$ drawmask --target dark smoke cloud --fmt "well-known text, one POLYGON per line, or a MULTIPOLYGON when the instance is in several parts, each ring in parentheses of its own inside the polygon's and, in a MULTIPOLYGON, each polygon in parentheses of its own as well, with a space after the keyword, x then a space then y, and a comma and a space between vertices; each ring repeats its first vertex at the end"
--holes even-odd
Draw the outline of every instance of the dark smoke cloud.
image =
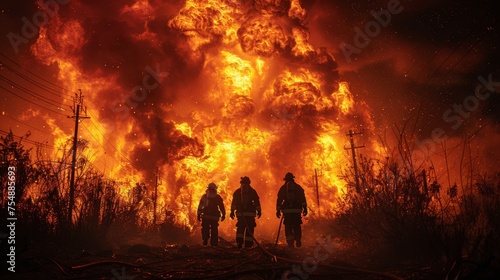
POLYGON ((169 23, 169 27, 175 30, 182 32, 195 32, 202 37, 208 39, 210 43, 214 43, 219 42, 224 34, 224 30, 216 27, 215 19, 221 17, 221 11, 212 8, 208 8, 201 11, 193 7, 186 9, 182 9, 176 17, 169 23), (196 29, 194 31, 192 27, 191 21, 195 22, 196 29))
POLYGON ((192 138, 183 134, 175 128, 175 124, 169 121, 165 121, 154 115, 153 117, 141 123, 141 126, 136 126, 133 130, 127 137, 127 142, 133 145, 132 157, 134 161, 134 167, 138 170, 142 171, 146 174, 146 178, 153 178, 155 170, 158 166, 162 166, 166 164, 171 164, 175 161, 181 160, 186 157, 191 156, 199 157, 203 156, 204 148, 203 144, 199 142, 197 138, 192 138), (136 137, 144 135, 150 141, 150 145, 145 145, 141 143, 143 137, 136 137))
MULTIPOLYGON (((128 123, 133 122, 135 127, 126 138, 129 144, 134 146, 131 158, 136 169, 144 172, 147 178, 153 175, 158 166, 171 163, 189 156, 203 156, 203 145, 195 138, 191 138, 176 130, 173 122, 167 120, 175 117, 175 112, 167 112, 164 108, 174 103, 178 98, 175 88, 182 86, 188 80, 196 79, 202 66, 203 56, 196 58, 186 52, 187 48, 176 32, 167 26, 168 16, 178 12, 179 6, 168 3, 149 3, 153 5, 145 12, 127 12, 136 1, 73 1, 66 7, 61 7, 59 19, 50 22, 47 34, 49 41, 56 52, 66 54, 75 60, 84 76, 93 77, 105 77, 116 82, 113 89, 96 89, 95 92, 85 93, 99 108, 101 119, 108 119, 114 127, 124 129, 128 123), (170 73, 156 87, 146 91, 146 97, 138 100, 133 89, 143 85, 143 78, 149 74, 148 68, 170 73), (69 28, 79 26, 84 35, 81 41, 73 43, 71 36, 67 41, 61 40, 60 34, 69 28), (142 145, 143 137, 151 143, 147 147, 142 145), (137 136, 141 136, 141 143, 137 143, 137 136)), ((113 139, 113 133, 106 136, 113 139)), ((71 34, 76 37, 81 33, 71 34)))
POLYGON ((283 52, 289 44, 290 39, 286 37, 281 27, 264 18, 258 17, 252 18, 244 22, 238 31, 238 36, 240 40, 240 44, 244 52, 256 55, 267 57, 283 52))
MULTIPOLYGON (((329 50, 321 45, 309 46, 309 30, 306 25, 299 17, 289 15, 290 1, 255 1, 248 7, 244 2, 242 6, 243 16, 237 34, 241 50, 251 57, 262 57, 267 65, 274 65, 267 74, 269 77, 260 90, 265 97, 260 100, 253 100, 249 97, 237 96, 228 100, 221 100, 224 120, 212 120, 219 126, 227 126, 227 131, 238 130, 234 137, 250 123, 249 119, 256 118, 260 129, 267 129, 276 136, 267 151, 251 160, 257 163, 269 164, 276 178, 282 178, 284 170, 294 170, 299 173, 305 174, 303 163, 305 153, 315 142, 320 133, 329 133, 319 124, 328 123, 337 123, 344 128, 366 127, 368 129, 373 127, 366 104, 362 104, 347 114, 340 113, 334 97, 330 95, 339 88, 339 75, 337 62, 329 50), (290 70, 292 75, 303 76, 312 75, 323 82, 315 83, 306 79, 290 81, 284 71, 290 70), (306 49, 295 49, 302 44, 306 45, 306 49)), ((179 15, 169 22, 169 27, 181 33, 187 43, 192 38, 207 39, 201 48, 208 53, 217 53, 221 34, 213 19, 219 16, 215 11, 209 11, 213 17, 198 16, 198 8, 191 8, 190 11, 181 11, 179 15), (186 22, 195 22, 196 29, 186 22)), ((259 179, 262 170, 254 170, 247 166, 246 175, 250 175, 253 179, 259 179)), ((200 51, 193 48, 193 52, 200 51)), ((311 1, 306 1, 311 6, 311 1)), ((211 121, 205 121, 208 125, 211 121)))
POLYGON ((236 118, 238 119, 247 118, 254 114, 255 110, 256 110, 255 106, 255 102, 251 99, 245 96, 239 96, 231 98, 225 109, 226 115, 227 116, 231 118, 236 118))
POLYGON ((290 8, 291 2, 290 0, 255 0, 253 6, 255 10, 265 15, 283 15, 287 13, 290 8))
MULTIPOLYGON (((299 1, 309 11, 304 21, 287 14, 292 2, 288 0, 257 0, 253 1, 222 1, 228 5, 236 5, 243 13, 230 15, 242 22, 237 33, 241 50, 250 56, 259 56, 286 69, 296 70, 303 68, 320 77, 324 82, 318 85, 305 81, 289 84, 284 83, 278 69, 262 91, 272 91, 270 100, 255 100, 241 96, 219 102, 220 117, 226 117, 236 122, 256 116, 261 124, 275 130, 279 122, 285 135, 274 144, 276 151, 284 150, 294 136, 312 142, 321 129, 317 124, 325 120, 336 120, 341 114, 335 106, 329 106, 323 101, 332 101, 329 95, 337 90, 341 70, 343 79, 348 79, 357 101, 365 99, 378 117, 390 111, 390 119, 396 119, 416 107, 415 101, 432 87, 424 84, 426 79, 418 78, 418 71, 412 65, 432 55, 431 45, 441 43, 444 31, 436 36, 429 16, 422 21, 425 28, 414 27, 419 18, 436 8, 443 10, 450 1, 420 1, 416 4, 403 3, 405 9, 401 16, 394 16, 392 22, 360 55, 355 65, 346 65, 338 48, 339 42, 352 40, 354 26, 362 27, 371 19, 370 10, 376 10, 387 5, 387 1, 299 1), (301 54, 292 51, 299 42, 294 36, 294 31, 312 45, 313 49, 301 54), (406 95, 408 83, 415 93, 411 96, 406 95)), ((182 10, 185 1, 148 1, 151 8, 136 13, 128 11, 135 1, 105 1, 75 0, 60 8, 60 21, 52 21, 47 35, 55 51, 68 53, 77 60, 84 75, 106 77, 117 81, 115 89, 97 90, 87 94, 100 108, 100 117, 113 120, 118 127, 133 119, 136 134, 147 137, 156 151, 164 151, 168 142, 177 152, 169 151, 168 159, 152 158, 151 164, 168 163, 187 154, 200 155, 199 140, 187 139, 175 134, 174 124, 164 120, 180 118, 189 121, 189 113, 175 106, 203 100, 207 93, 202 80, 206 57, 220 50, 222 37, 225 31, 216 22, 224 15, 214 8, 182 10), (158 88, 148 91, 147 97, 132 109, 116 112, 117 104, 133 98, 132 88, 141 85, 148 66, 154 68, 158 64, 161 70, 170 72, 158 88), (69 38, 65 41, 57 40, 57 35, 76 25, 81 26, 84 36, 81 48, 69 38), (188 41, 194 35, 208 40, 198 49, 193 49, 188 41), (185 23, 187 19, 195 21, 195 29, 185 23)), ((358 102, 353 111, 340 120, 343 127, 355 126, 372 127, 366 104, 358 102)), ((139 145, 134 149, 134 158, 149 159, 151 153, 139 145)), ((458 77, 467 70, 460 65, 456 69, 438 71, 437 74, 456 73, 458 77)), ((434 101, 438 91, 451 88, 442 84, 435 87, 429 100, 434 101)), ((463 64, 477 65, 485 60, 479 55, 463 64)), ((12 22, 19 22, 18 13, 12 16, 12 22)), ((437 113, 446 109, 432 105, 437 113)), ((463 11, 452 18, 466 17, 463 11)), ((446 48, 453 49, 455 44, 447 44, 446 48)), ((282 152, 275 152, 275 157, 281 157, 282 152)), ((25 9, 36 12, 31 5, 25 9)), ((434 70, 439 61, 432 64, 434 70)), ((456 3, 452 9, 457 13, 456 3)), ((308 145, 299 145, 298 150, 308 145)), ((435 118, 437 114, 426 114, 435 118)), ((209 111, 214 108, 200 108, 209 111)))

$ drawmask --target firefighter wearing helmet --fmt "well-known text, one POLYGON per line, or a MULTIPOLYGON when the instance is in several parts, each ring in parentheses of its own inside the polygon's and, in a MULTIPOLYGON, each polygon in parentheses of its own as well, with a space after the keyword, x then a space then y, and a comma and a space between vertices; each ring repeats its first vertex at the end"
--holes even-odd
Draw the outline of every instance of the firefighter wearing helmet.
POLYGON ((236 240, 238 248, 242 248, 244 243, 246 248, 253 247, 253 238, 254 228, 256 227, 255 216, 260 219, 261 215, 261 207, 259 197, 255 189, 250 186, 251 183, 250 178, 245 176, 246 177, 241 177, 240 184, 241 186, 234 192, 231 207, 230 218, 234 219, 236 213, 237 220, 236 227, 237 227, 236 234, 236 240))
POLYGON ((276 206, 277 211, 276 215, 279 219, 283 213, 284 220, 286 240, 289 247, 301 246, 301 226, 302 222, 301 215, 307 216, 307 205, 304 190, 301 186, 294 181, 294 175, 290 172, 285 175, 284 179, 285 183, 279 190, 276 206))
POLYGON ((201 231, 202 235, 203 245, 206 246, 208 245, 208 241, 210 238, 210 246, 218 246, 218 223, 219 219, 224 222, 226 211, 221 196, 217 194, 217 188, 216 184, 212 182, 208 186, 206 192, 202 197, 199 204, 197 214, 197 219, 202 222, 202 227, 201 231))

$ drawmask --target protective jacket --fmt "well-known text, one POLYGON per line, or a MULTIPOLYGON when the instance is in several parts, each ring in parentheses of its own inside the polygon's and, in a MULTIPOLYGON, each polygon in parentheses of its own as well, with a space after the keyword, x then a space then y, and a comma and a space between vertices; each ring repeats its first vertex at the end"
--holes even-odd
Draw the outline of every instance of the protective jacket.
POLYGON ((239 217, 243 216, 246 217, 255 217, 258 211, 260 214, 261 209, 260 200, 258 195, 256 191, 250 186, 242 186, 234 192, 231 207, 231 212, 236 212, 236 216, 239 217))
POLYGON ((216 193, 207 192, 207 193, 203 195, 200 201, 198 208, 198 216, 201 216, 202 219, 219 220, 220 217, 226 214, 224 205, 221 196, 216 193))
POLYGON ((304 210, 307 211, 307 205, 304 190, 301 186, 293 181, 291 181, 284 184, 279 190, 278 195, 276 206, 276 211, 282 211, 283 215, 291 214, 295 213, 300 215, 304 210))

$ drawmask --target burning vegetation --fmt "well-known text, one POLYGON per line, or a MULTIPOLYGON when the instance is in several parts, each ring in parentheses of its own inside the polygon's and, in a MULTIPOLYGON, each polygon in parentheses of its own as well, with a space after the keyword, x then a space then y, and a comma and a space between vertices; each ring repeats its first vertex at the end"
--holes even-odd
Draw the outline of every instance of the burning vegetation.
MULTIPOLYGON (((76 139, 57 124, 56 117, 49 115, 41 116, 51 129, 53 150, 39 144, 32 149, 23 147, 30 142, 29 135, 16 139, 11 132, 1 136, 1 186, 7 186, 8 166, 17 167, 16 188, 17 213, 21 224, 19 241, 31 258, 32 240, 63 240, 95 251, 106 248, 112 251, 106 258, 112 264, 125 265, 130 273, 148 279, 176 278, 236 279, 243 274, 257 275, 258 279, 296 279, 304 274, 288 269, 312 254, 318 239, 328 240, 327 258, 319 262, 315 254, 317 269, 306 273, 313 279, 325 279, 326 275, 391 278, 399 279, 393 275, 340 265, 343 258, 365 267, 364 259, 353 256, 353 249, 370 259, 387 252, 419 260, 411 269, 385 268, 410 277, 419 277, 419 268, 430 276, 458 273, 472 275, 481 265, 480 276, 496 273, 500 227, 498 213, 500 187, 497 174, 485 175, 470 162, 464 165, 461 185, 445 184, 428 159, 414 161, 409 139, 415 136, 405 131, 396 133, 394 148, 374 135, 374 124, 368 104, 354 96, 339 74, 336 60, 327 48, 310 44, 306 10, 300 0, 215 0, 155 1, 130 1, 74 2, 58 8, 58 14, 39 29, 39 34, 29 53, 54 73, 64 94, 60 104, 73 103, 73 118, 80 117, 76 139), (215 182, 228 213, 232 196, 243 176, 248 176, 260 197, 263 218, 258 219, 254 237, 263 253, 250 249, 245 257, 234 246, 235 225, 231 220, 220 222, 220 248, 205 248, 204 259, 216 259, 226 252, 222 262, 229 270, 208 263, 187 265, 177 271, 174 267, 156 266, 133 250, 123 254, 124 247, 139 243, 148 245, 139 252, 158 262, 197 258, 193 252, 201 243, 196 209, 210 182, 215 182), (309 216, 304 221, 305 242, 312 252, 287 250, 271 245, 279 232, 280 220, 274 217, 276 198, 284 174, 291 171, 304 188, 309 216), (431 256, 439 265, 427 268, 422 256, 431 256), (227 256, 254 266, 238 267, 227 256), (72 100, 75 84, 84 93, 72 100), (363 143, 363 157, 357 149, 363 143), (37 228, 36 239, 30 228, 37 228), (266 264, 271 256, 274 265, 266 264), (360 137, 354 131, 365 131, 360 137)), ((55 260, 47 275, 65 277, 105 275, 102 270, 89 274, 79 272, 105 261, 77 266, 78 258, 68 253, 70 260, 62 266, 55 260)), ((6 215, 8 192, 6 187, 0 194, 2 217, 6 215)))

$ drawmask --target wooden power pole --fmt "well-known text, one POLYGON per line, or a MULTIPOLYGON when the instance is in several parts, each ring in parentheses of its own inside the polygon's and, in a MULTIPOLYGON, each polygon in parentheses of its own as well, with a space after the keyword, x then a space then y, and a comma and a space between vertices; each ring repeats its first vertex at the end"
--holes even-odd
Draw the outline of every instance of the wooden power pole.
POLYGON ((154 198, 153 202, 154 204, 153 221, 153 225, 156 225, 157 217, 157 208, 158 190, 158 186, 160 185, 159 168, 157 168, 157 171, 155 177, 155 183, 154 198))
POLYGON ((320 202, 319 196, 319 192, 318 177, 323 175, 321 173, 320 171, 319 173, 317 169, 315 169, 315 173, 314 178, 315 178, 316 196, 316 201, 318 209, 318 217, 321 217, 320 202))
POLYGON ((360 188, 359 177, 357 165, 355 149, 364 147, 364 145, 360 146, 356 146, 354 142, 354 135, 359 135, 363 134, 363 131, 359 132, 354 132, 353 130, 349 130, 349 133, 346 135, 349 136, 350 142, 350 147, 344 149, 351 149, 352 153, 353 166, 356 186, 356 190, 359 194, 360 188))
POLYGON ((77 152, 78 132, 78 128, 80 119, 86 119, 91 118, 86 115, 86 108, 83 104, 83 96, 81 90, 79 90, 79 94, 75 94, 74 101, 73 99, 74 104, 71 108, 74 114, 73 116, 68 116, 68 118, 75 118, 75 124, 73 141, 72 154, 72 160, 70 178, 69 200, 68 219, 68 224, 72 225, 72 215, 74 207, 74 202, 75 180, 76 162, 77 152), (81 111, 83 111, 84 115, 80 116, 81 111))

